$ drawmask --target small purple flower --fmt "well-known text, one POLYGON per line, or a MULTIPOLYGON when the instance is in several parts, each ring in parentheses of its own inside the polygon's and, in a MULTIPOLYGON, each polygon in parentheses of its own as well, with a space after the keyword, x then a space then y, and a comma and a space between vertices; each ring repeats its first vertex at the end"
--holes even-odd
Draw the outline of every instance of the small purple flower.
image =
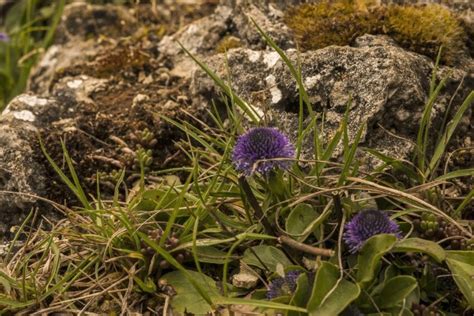
POLYGON ((292 295, 296 289, 297 284, 297 280, 302 271, 290 271, 284 275, 286 277, 281 277, 274 279, 270 282, 268 290, 266 294, 267 299, 273 299, 282 296, 288 295, 292 295))
POLYGON ((9 42, 10 38, 6 33, 2 32, 0 32, 0 42, 9 42))
POLYGON ((350 222, 345 225, 346 232, 344 234, 344 239, 351 253, 355 253, 360 250, 366 240, 375 235, 380 234, 395 234, 399 239, 401 236, 399 226, 387 216, 384 212, 377 210, 366 210, 368 211, 363 211, 355 215, 350 222))
POLYGON ((294 158, 295 150, 293 145, 287 137, 275 128, 260 127, 254 128, 239 137, 234 148, 232 159, 237 170, 248 176, 252 174, 256 171, 262 174, 267 174, 274 169, 288 169, 291 165, 291 160, 281 160, 294 158))

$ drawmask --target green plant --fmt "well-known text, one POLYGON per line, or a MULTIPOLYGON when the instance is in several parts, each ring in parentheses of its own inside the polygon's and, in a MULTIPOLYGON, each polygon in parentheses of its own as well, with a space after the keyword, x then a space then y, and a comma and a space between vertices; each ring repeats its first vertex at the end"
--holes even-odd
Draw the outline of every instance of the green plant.
POLYGON ((59 22, 66 1, 62 0, 46 3, 39 0, 19 0, 8 10, 3 27, 0 30, 7 33, 10 39, 6 42, 0 42, 0 112, 5 107, 9 100, 23 91, 26 86, 30 70, 36 63, 39 57, 52 42, 55 30, 59 22))
MULTIPOLYGON (((452 250, 446 240, 431 240, 417 233, 414 222, 421 218, 429 228, 436 218, 457 229, 464 241, 472 237, 472 232, 462 219, 465 214, 461 206, 468 203, 472 196, 465 196, 463 201, 446 199, 442 186, 457 178, 472 174, 472 170, 438 175, 438 168, 432 169, 424 141, 420 142, 414 162, 399 161, 372 150, 368 152, 386 162, 385 167, 366 174, 359 171, 356 153, 361 132, 350 144, 347 129, 347 113, 333 139, 321 139, 323 125, 314 112, 307 125, 302 123, 303 107, 312 107, 303 86, 301 72, 258 26, 260 33, 279 54, 290 69, 300 89, 300 126, 295 146, 296 152, 301 152, 304 137, 315 135, 315 148, 312 159, 294 159, 289 169, 273 169, 269 174, 256 172, 246 177, 236 171, 232 155, 234 144, 244 128, 242 121, 258 126, 264 123, 256 110, 234 93, 230 85, 190 54, 225 93, 223 109, 214 108, 209 114, 213 121, 210 125, 190 115, 180 122, 163 116, 163 120, 182 130, 186 136, 176 144, 189 157, 190 165, 179 169, 184 175, 180 180, 166 181, 166 177, 176 173, 178 169, 156 171, 150 178, 141 162, 141 180, 129 192, 123 186, 124 171, 117 180, 113 201, 101 199, 99 178, 95 198, 85 194, 63 143, 68 175, 44 152, 53 167, 82 203, 82 207, 74 211, 61 206, 67 217, 55 224, 52 230, 39 229, 31 233, 19 231, 27 236, 26 243, 12 256, 14 243, 0 263, 0 305, 5 312, 18 310, 35 311, 69 310, 105 313, 154 310, 167 306, 177 313, 205 314, 244 305, 257 311, 290 315, 336 315, 345 311, 411 315, 411 311, 419 310, 422 303, 447 313, 461 314, 474 306, 472 275, 474 252, 464 250, 452 250), (403 238, 390 234, 377 234, 366 239, 359 251, 351 255, 343 238, 349 220, 367 204, 384 211, 399 225, 403 238), (257 276, 257 281, 245 288, 232 283, 231 275, 257 276), (272 284, 287 280, 292 276, 291 287, 274 296, 267 293, 272 284), (402 170, 411 181, 396 183, 386 180, 395 178, 386 167, 402 170), (436 203, 439 199, 460 211, 456 214, 445 213, 436 203), (345 154, 339 162, 330 159, 338 144, 343 145, 345 154), (439 193, 435 201, 428 192, 439 193), (127 192, 120 200, 120 189, 127 192)), ((470 95, 444 130, 432 157, 442 158, 448 141, 472 97, 470 95)), ((427 116, 437 89, 433 81, 430 99, 420 129, 421 141, 429 127, 427 116)), ((151 137, 147 133, 145 140, 150 143, 151 137)))

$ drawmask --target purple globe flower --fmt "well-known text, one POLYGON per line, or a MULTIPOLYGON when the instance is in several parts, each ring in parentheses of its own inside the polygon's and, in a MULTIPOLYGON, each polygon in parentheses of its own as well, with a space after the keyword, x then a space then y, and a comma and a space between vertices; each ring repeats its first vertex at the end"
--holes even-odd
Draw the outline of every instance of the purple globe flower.
POLYGON ((292 295, 296 289, 297 284, 297 280, 302 271, 291 271, 287 273, 286 272, 285 277, 281 277, 274 279, 270 282, 268 290, 266 294, 267 299, 273 299, 281 296, 288 295, 292 295))
POLYGON ((9 37, 6 33, 2 32, 0 32, 0 42, 9 42, 10 38, 9 37))
POLYGON ((256 172, 263 174, 268 174, 271 170, 278 169, 288 169, 291 165, 291 160, 280 160, 285 158, 290 159, 294 157, 295 153, 294 147, 288 138, 276 128, 258 127, 260 128, 254 128, 239 137, 234 148, 232 158, 234 164, 237 170, 248 176, 256 172))
POLYGON ((344 237, 345 243, 349 246, 349 250, 351 253, 355 253, 360 250, 366 240, 375 235, 382 234, 395 234, 398 239, 402 236, 398 225, 387 216, 384 212, 377 210, 366 210, 368 211, 363 211, 355 215, 350 222, 345 225, 345 230, 344 237))

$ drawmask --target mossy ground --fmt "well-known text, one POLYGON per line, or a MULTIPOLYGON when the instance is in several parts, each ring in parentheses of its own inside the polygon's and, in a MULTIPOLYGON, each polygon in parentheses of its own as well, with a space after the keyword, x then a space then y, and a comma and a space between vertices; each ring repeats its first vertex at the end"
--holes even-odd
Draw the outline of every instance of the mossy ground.
POLYGON ((443 47, 443 54, 441 60, 444 64, 455 65, 459 58, 466 51, 467 39, 466 32, 461 23, 451 11, 445 7, 435 4, 420 6, 403 6, 399 5, 381 6, 373 5, 370 1, 356 0, 337 0, 335 1, 321 1, 311 4, 304 4, 291 8, 286 12, 285 21, 292 30, 300 47, 305 50, 317 49, 332 45, 350 45, 355 38, 365 33, 390 35, 401 46, 432 58, 436 57, 440 47, 443 47))

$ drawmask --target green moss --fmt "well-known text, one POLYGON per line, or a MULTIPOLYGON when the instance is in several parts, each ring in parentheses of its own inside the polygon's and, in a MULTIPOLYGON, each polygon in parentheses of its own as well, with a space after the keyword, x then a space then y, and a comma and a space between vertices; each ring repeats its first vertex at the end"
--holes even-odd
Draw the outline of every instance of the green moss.
POLYGON ((442 62, 452 65, 465 48, 466 36, 463 28, 458 20, 447 8, 434 4, 423 6, 374 6, 374 1, 364 0, 336 0, 334 1, 320 1, 316 3, 300 5, 289 9, 285 15, 285 22, 293 31, 298 44, 303 50, 317 49, 331 45, 350 45, 355 38, 366 33, 371 34, 386 34, 391 36, 403 47, 434 58, 442 44, 444 51, 442 62))
POLYGON ((387 25, 388 33, 402 46, 417 52, 435 58, 440 46, 443 46, 444 52, 441 59, 446 63, 450 64, 455 63, 457 56, 464 50, 466 36, 462 27, 454 15, 446 8, 435 4, 420 7, 408 6, 390 6, 387 11, 387 25))
POLYGON ((219 53, 223 53, 233 48, 237 48, 242 46, 242 43, 240 39, 234 36, 228 35, 227 35, 219 42, 216 48, 216 52, 219 53))
POLYGON ((309 4, 305 4, 289 9, 285 15, 285 22, 293 31, 300 47, 305 50, 317 49, 331 45, 348 45, 357 37, 365 33, 373 33, 380 32, 381 25, 377 20, 375 15, 370 13, 366 8, 361 8, 359 1, 341 0, 335 1, 321 1, 317 3, 309 4))

